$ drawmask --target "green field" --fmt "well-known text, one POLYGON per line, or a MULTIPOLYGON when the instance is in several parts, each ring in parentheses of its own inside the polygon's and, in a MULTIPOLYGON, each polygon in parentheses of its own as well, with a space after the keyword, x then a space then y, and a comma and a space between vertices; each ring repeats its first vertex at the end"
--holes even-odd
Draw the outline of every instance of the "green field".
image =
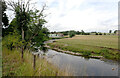
POLYGON ((78 35, 72 38, 69 38, 57 40, 58 41, 50 44, 47 45, 49 45, 53 48, 54 47, 59 48, 65 50, 67 50, 80 53, 85 54, 85 53, 88 54, 98 56, 104 56, 106 58, 112 59, 116 59, 117 61, 118 57, 118 36, 114 35, 101 35, 103 36, 99 35, 78 35))

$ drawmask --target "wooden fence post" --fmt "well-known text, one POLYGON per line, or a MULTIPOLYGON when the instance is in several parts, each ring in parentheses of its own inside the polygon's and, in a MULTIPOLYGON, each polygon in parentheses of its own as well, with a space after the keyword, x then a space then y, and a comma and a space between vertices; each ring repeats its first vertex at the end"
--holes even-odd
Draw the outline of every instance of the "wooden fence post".
POLYGON ((33 68, 35 71, 36 63, 36 55, 34 55, 33 64, 33 68))

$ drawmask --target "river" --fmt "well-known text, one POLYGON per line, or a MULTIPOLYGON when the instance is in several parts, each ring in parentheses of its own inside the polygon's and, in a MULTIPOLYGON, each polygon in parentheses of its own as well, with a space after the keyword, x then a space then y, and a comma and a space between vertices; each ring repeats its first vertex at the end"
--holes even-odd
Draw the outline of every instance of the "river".
POLYGON ((58 68, 62 70, 66 70, 70 73, 73 73, 70 75, 75 76, 118 76, 118 62, 112 60, 104 59, 105 60, 90 58, 85 58, 81 56, 76 56, 72 55, 59 52, 49 49, 47 53, 46 54, 46 59, 51 63, 58 67, 58 68))

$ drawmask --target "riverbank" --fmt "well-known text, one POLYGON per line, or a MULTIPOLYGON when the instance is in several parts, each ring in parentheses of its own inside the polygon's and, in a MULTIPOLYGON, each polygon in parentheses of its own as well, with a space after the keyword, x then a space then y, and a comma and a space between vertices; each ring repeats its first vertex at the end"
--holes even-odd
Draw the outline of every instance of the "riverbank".
POLYGON ((24 53, 24 63, 21 58, 21 54, 20 50, 11 50, 13 51, 6 49, 8 48, 3 47, 5 48, 1 48, 3 49, 3 61, 2 59, 3 65, 3 76, 66 76, 68 75, 67 72, 64 72, 60 70, 56 67, 50 63, 48 62, 47 61, 47 60, 39 58, 40 57, 37 57, 36 62, 36 68, 37 69, 33 70, 33 58, 32 54, 28 51, 26 50, 24 53))
POLYGON ((81 56, 89 58, 104 59, 104 57, 102 56, 91 56, 93 55, 89 56, 86 56, 81 53, 77 53, 69 51, 66 51, 61 49, 48 46, 45 46, 48 48, 54 50, 58 52, 60 52, 73 55, 77 56, 81 56))
POLYGON ((48 43, 47 45, 51 47, 53 49, 60 50, 58 51, 64 50, 63 53, 64 51, 70 54, 77 55, 81 55, 85 56, 94 57, 103 58, 103 57, 108 59, 117 60, 119 59, 119 50, 117 48, 117 36, 76 36, 76 37, 64 39, 57 40, 52 43, 48 43))

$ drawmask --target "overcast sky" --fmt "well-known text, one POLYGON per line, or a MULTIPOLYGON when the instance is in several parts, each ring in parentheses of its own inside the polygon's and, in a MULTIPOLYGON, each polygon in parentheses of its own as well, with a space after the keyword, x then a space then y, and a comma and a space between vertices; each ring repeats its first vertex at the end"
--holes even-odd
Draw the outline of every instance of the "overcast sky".
POLYGON ((33 1, 37 1, 37 8, 40 9, 41 2, 46 2, 46 3, 48 7, 45 13, 49 15, 45 18, 48 22, 46 25, 50 31, 57 31, 74 30, 79 31, 83 30, 87 32, 95 31, 100 32, 108 32, 110 30, 114 30, 118 29, 118 1, 120 0, 45 0, 35 0, 33 1))

